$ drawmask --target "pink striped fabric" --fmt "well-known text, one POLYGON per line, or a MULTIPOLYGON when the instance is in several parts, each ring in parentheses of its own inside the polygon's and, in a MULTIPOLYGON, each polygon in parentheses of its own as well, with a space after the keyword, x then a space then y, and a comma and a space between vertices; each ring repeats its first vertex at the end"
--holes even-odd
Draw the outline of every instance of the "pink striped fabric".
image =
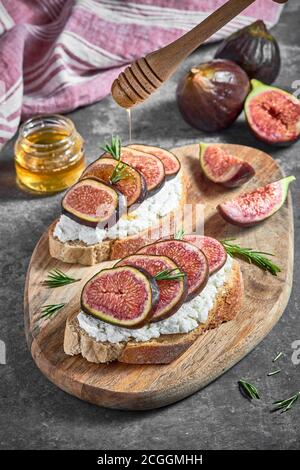
MULTIPOLYGON (((57 112, 62 113, 100 100, 109 93, 112 81, 129 62, 172 41, 197 24, 213 11, 223 4, 224 0, 92 0, 1 0, 0 5, 0 147, 15 134, 20 121, 36 114, 57 112)), ((278 20, 282 7, 271 0, 257 0, 252 6, 210 39, 218 40, 259 18, 263 19, 269 27, 273 26, 278 20)))

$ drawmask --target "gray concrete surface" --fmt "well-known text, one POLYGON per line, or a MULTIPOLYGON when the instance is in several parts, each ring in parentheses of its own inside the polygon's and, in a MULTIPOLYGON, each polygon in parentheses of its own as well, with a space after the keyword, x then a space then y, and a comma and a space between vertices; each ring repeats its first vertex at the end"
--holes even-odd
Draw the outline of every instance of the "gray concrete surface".
MULTIPOLYGON (((270 404, 274 399, 285 398, 300 389, 299 377, 300 367, 291 362, 293 340, 300 340, 299 310, 300 298, 299 265, 298 261, 300 238, 299 143, 286 149, 267 148, 252 137, 241 119, 232 127, 221 134, 206 136, 191 128, 183 121, 177 110, 174 98, 176 82, 187 68, 212 56, 216 46, 206 46, 189 58, 171 81, 160 90, 148 103, 133 112, 133 140, 162 145, 167 148, 196 142, 202 139, 255 146, 267 151, 281 164, 286 173, 297 175, 298 181, 292 189, 295 210, 296 254, 294 288, 284 316, 264 341, 236 366, 202 391, 172 406, 150 412, 123 412, 97 408, 64 393, 46 379, 35 366, 27 349, 24 334, 22 305, 25 274, 32 251, 41 234, 59 213, 60 196, 41 198, 28 197, 16 188, 13 164, 13 147, 10 143, 0 154, 0 275, 0 339, 7 344, 7 365, 0 365, 0 447, 6 449, 244 449, 299 449, 300 433, 300 400, 290 412, 285 414, 269 414, 270 404), (264 398, 261 402, 254 404, 248 402, 238 392, 236 383, 240 377, 245 377, 257 384, 264 398), (282 350, 287 353, 281 362, 283 373, 268 379, 265 374, 272 368, 271 360, 275 353, 282 350)), ((104 141, 113 132, 118 133, 125 141, 128 137, 126 114, 107 97, 102 102, 69 114, 86 140, 88 160, 97 156, 104 141)), ((283 61, 281 73, 276 84, 291 90, 293 81, 300 80, 300 9, 298 0, 291 0, 274 31, 280 42, 283 61)))

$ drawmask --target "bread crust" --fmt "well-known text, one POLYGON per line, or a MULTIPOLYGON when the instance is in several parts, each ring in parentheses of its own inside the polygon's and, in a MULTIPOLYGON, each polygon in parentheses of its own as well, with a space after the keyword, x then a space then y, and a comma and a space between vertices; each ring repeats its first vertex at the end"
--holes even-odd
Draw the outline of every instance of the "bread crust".
POLYGON ((220 288, 213 307, 209 313, 207 322, 189 333, 166 335, 162 335, 158 338, 145 342, 128 341, 127 343, 122 343, 114 344, 107 342, 98 342, 92 338, 83 330, 79 326, 77 318, 78 312, 74 312, 67 320, 65 331, 64 346, 65 354, 72 355, 80 354, 89 361, 98 363, 109 362, 115 360, 125 363, 132 364, 168 364, 180 356, 207 330, 218 327, 220 324, 234 319, 240 310, 243 296, 243 283, 242 276, 238 262, 234 261, 231 271, 226 280, 224 285, 220 288))
POLYGON ((57 220, 49 227, 49 250, 52 257, 67 263, 78 264, 90 266, 105 261, 122 258, 134 253, 143 246, 158 239, 164 235, 163 231, 168 225, 173 235, 174 219, 182 209, 186 202, 187 194, 187 188, 188 182, 186 176, 182 172, 182 186, 183 190, 179 208, 176 213, 172 213, 162 218, 157 226, 151 227, 137 234, 120 239, 112 240, 106 240, 96 244, 91 245, 87 245, 80 241, 75 241, 61 242, 58 238, 54 236, 54 231, 57 220))

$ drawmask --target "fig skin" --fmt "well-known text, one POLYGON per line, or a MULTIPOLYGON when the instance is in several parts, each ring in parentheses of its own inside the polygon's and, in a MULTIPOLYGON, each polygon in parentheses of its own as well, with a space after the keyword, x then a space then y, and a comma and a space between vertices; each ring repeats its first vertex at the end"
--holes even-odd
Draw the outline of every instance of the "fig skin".
POLYGON ((265 24, 262 20, 258 20, 250 25, 243 28, 231 35, 222 42, 216 52, 215 58, 231 60, 236 63, 248 74, 249 78, 255 78, 267 84, 273 83, 277 77, 279 73, 281 65, 280 50, 276 40, 267 29, 265 24))
POLYGON ((250 227, 257 224, 270 217, 281 208, 287 198, 289 186, 290 183, 295 180, 295 176, 289 176, 275 182, 248 192, 241 195, 230 201, 226 201, 216 207, 220 215, 229 223, 242 227, 250 227), (264 190, 268 196, 266 200, 266 205, 264 213, 262 213, 263 197, 264 190), (253 212, 258 211, 259 206, 260 213, 254 213, 250 218, 249 214, 246 221, 247 215, 244 209, 245 207, 248 212, 250 208, 253 212), (254 200, 255 196, 259 197, 259 205, 255 206, 255 202, 254 200), (272 197, 274 203, 272 207, 270 207, 270 200, 272 197), (245 220, 241 219, 245 216, 245 220), (267 206, 269 202, 269 209, 267 206))
POLYGON ((244 109, 245 115, 249 128, 258 139, 272 146, 285 147, 294 143, 299 139, 300 133, 300 102, 296 97, 281 89, 276 87, 271 87, 257 80, 251 80, 252 90, 246 100, 244 109), (261 110, 263 116, 253 109, 254 104, 259 105, 259 99, 264 105, 261 110), (264 128, 263 130, 258 128, 257 119, 259 119, 264 128), (269 106, 269 111, 265 108, 269 106), (276 106, 276 98, 278 102, 276 106), (284 103, 281 102, 284 98, 284 103), (292 131, 292 125, 294 128, 292 131))
POLYGON ((250 90, 250 83, 247 75, 238 65, 231 61, 218 59, 193 67, 182 79, 179 83, 177 89, 177 101, 179 109, 184 119, 192 126, 202 131, 209 132, 214 132, 227 128, 235 121, 242 110, 244 102, 250 90))
POLYGON ((148 323, 153 315, 153 311, 159 300, 159 291, 156 280, 151 276, 145 270, 131 266, 127 266, 117 267, 114 266, 113 268, 107 268, 103 269, 90 278, 85 285, 82 290, 80 302, 81 304, 81 310, 85 312, 85 313, 112 325, 117 326, 128 329, 136 329, 140 328, 148 323), (148 309, 145 316, 139 321, 131 324, 127 321, 118 320, 118 319, 110 317, 107 315, 103 316, 99 311, 98 314, 86 305, 84 298, 85 290, 88 284, 100 275, 101 273, 110 272, 112 273, 118 270, 127 270, 125 269, 138 273, 144 277, 144 281, 147 282, 151 293, 151 304, 148 309))
MULTIPOLYGON (((238 187, 244 184, 248 181, 255 175, 255 171, 253 167, 247 162, 236 157, 231 154, 232 162, 231 167, 227 169, 227 175, 223 177, 223 175, 218 178, 213 174, 213 168, 210 168, 208 162, 205 161, 205 152, 214 147, 218 148, 222 151, 224 150, 217 144, 208 144, 200 143, 200 156, 199 154, 200 165, 203 172, 208 179, 213 182, 221 185, 228 188, 233 188, 238 187)), ((226 155, 229 155, 228 153, 224 151, 226 155)))

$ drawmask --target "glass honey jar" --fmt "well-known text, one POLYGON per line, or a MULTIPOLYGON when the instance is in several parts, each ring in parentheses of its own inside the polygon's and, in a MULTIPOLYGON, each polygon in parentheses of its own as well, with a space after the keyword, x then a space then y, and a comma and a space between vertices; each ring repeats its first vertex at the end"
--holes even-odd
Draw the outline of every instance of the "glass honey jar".
POLYGON ((40 115, 28 120, 21 125, 15 147, 15 165, 18 185, 23 189, 43 194, 59 192, 74 184, 79 178, 83 171, 85 166, 85 161, 83 139, 76 129, 72 121, 64 116, 58 115, 40 115))

